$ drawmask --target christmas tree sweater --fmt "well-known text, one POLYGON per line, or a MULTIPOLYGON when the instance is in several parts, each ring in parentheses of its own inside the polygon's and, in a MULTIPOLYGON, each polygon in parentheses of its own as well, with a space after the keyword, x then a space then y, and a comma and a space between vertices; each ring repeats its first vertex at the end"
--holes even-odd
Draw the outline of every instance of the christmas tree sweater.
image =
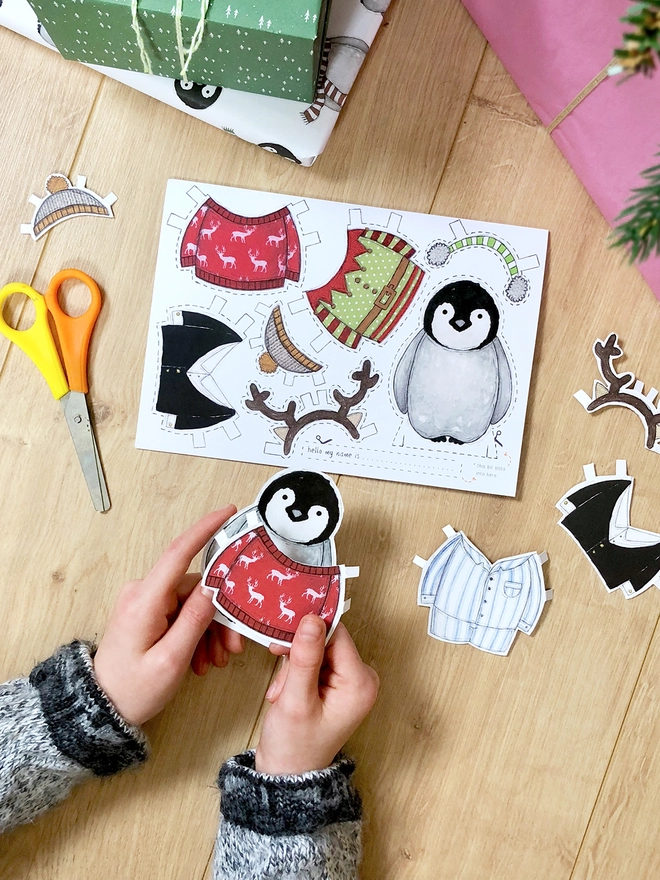
MULTIPOLYGON (((28 678, 20 678, 0 685, 0 833, 32 820, 65 798, 75 785, 92 776, 108 776, 126 768, 140 765, 148 758, 148 742, 140 729, 126 724, 95 681, 90 645, 74 641, 34 668, 28 678)), ((266 877, 286 877, 292 880, 348 880, 356 877, 360 857, 361 801, 351 782, 354 763, 340 756, 330 768, 297 776, 271 777, 254 770, 254 752, 246 752, 227 761, 220 770, 221 818, 215 847, 214 880, 255 880, 266 877)))

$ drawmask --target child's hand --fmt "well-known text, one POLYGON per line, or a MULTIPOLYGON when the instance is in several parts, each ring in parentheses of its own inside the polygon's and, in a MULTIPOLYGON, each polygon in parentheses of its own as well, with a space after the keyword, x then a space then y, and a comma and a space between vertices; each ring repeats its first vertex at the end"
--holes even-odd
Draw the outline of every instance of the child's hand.
POLYGON ((95 672, 99 684, 119 713, 129 724, 140 725, 161 711, 176 691, 191 661, 195 672, 203 676, 212 665, 226 666, 229 652, 238 653, 243 650, 243 637, 212 622, 215 610, 211 600, 202 593, 199 576, 186 573, 194 557, 228 518, 236 512, 235 506, 228 506, 205 517, 173 541, 144 580, 129 581, 121 591, 94 659, 95 672))
POLYGON ((274 775, 299 774, 327 767, 370 710, 376 699, 379 681, 376 672, 362 661, 346 628, 340 623, 325 650, 326 627, 321 619, 311 614, 303 618, 295 635, 288 658, 266 694, 266 698, 272 705, 266 716, 260 741, 256 751, 255 767, 257 771, 274 775))

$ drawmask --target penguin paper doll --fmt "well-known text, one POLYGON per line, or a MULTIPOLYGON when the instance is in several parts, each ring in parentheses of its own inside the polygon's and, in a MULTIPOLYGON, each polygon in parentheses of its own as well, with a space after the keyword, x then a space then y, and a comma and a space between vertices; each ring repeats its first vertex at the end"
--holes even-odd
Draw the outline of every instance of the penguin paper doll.
POLYGON ((344 581, 347 575, 344 566, 337 566, 334 538, 343 514, 341 498, 333 481, 324 474, 311 471, 286 471, 277 475, 264 486, 256 503, 235 515, 214 537, 205 551, 203 585, 210 590, 217 610, 216 619, 252 639, 266 645, 274 643, 290 646, 299 621, 307 613, 317 613, 326 623, 329 637, 344 610, 344 581))
POLYGON ((460 444, 471 443, 483 436, 491 425, 500 422, 508 410, 512 399, 512 373, 505 351, 497 335, 499 328, 499 312, 493 297, 477 283, 467 280, 449 283, 435 293, 426 307, 422 330, 413 338, 396 368, 394 379, 394 394, 397 406, 408 418, 413 429, 426 440, 460 444))

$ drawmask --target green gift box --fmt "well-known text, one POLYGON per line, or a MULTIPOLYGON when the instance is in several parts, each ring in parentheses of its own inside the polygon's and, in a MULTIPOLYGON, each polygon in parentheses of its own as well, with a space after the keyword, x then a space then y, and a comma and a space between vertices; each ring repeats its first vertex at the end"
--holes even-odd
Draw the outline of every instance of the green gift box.
POLYGON ((66 58, 99 65, 149 73, 197 83, 220 86, 299 101, 312 102, 320 63, 330 0, 200 0, 138 0, 137 6, 128 0, 31 0, 32 7, 60 52, 66 58))

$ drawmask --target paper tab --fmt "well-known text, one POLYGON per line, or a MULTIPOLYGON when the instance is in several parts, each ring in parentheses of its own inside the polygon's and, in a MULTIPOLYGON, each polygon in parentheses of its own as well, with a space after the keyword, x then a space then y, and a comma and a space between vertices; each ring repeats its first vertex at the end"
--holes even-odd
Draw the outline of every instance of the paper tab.
POLYGON ((541 565, 545 564, 548 560, 548 556, 547 552, 543 551, 543 552, 537 554, 539 558, 541 565))
POLYGON ((616 476, 623 477, 627 476, 627 464, 626 460, 616 460, 616 476))
POLYGON ((424 559, 417 555, 413 558, 413 564, 414 564, 421 568, 424 568, 427 562, 428 561, 424 559))
POLYGON ((595 466, 592 462, 591 464, 587 464, 583 466, 583 470, 585 479, 585 481, 591 481, 596 479, 596 473, 595 466))
POLYGON ((360 571, 359 566, 340 566, 343 570, 344 575, 345 579, 351 579, 359 577, 360 571))
POLYGON ((450 538, 456 535, 456 532, 453 527, 449 524, 442 528, 443 532, 447 538, 450 538))
POLYGON ((586 410, 592 401, 591 397, 583 390, 579 390, 579 391, 573 394, 574 397, 586 410))

